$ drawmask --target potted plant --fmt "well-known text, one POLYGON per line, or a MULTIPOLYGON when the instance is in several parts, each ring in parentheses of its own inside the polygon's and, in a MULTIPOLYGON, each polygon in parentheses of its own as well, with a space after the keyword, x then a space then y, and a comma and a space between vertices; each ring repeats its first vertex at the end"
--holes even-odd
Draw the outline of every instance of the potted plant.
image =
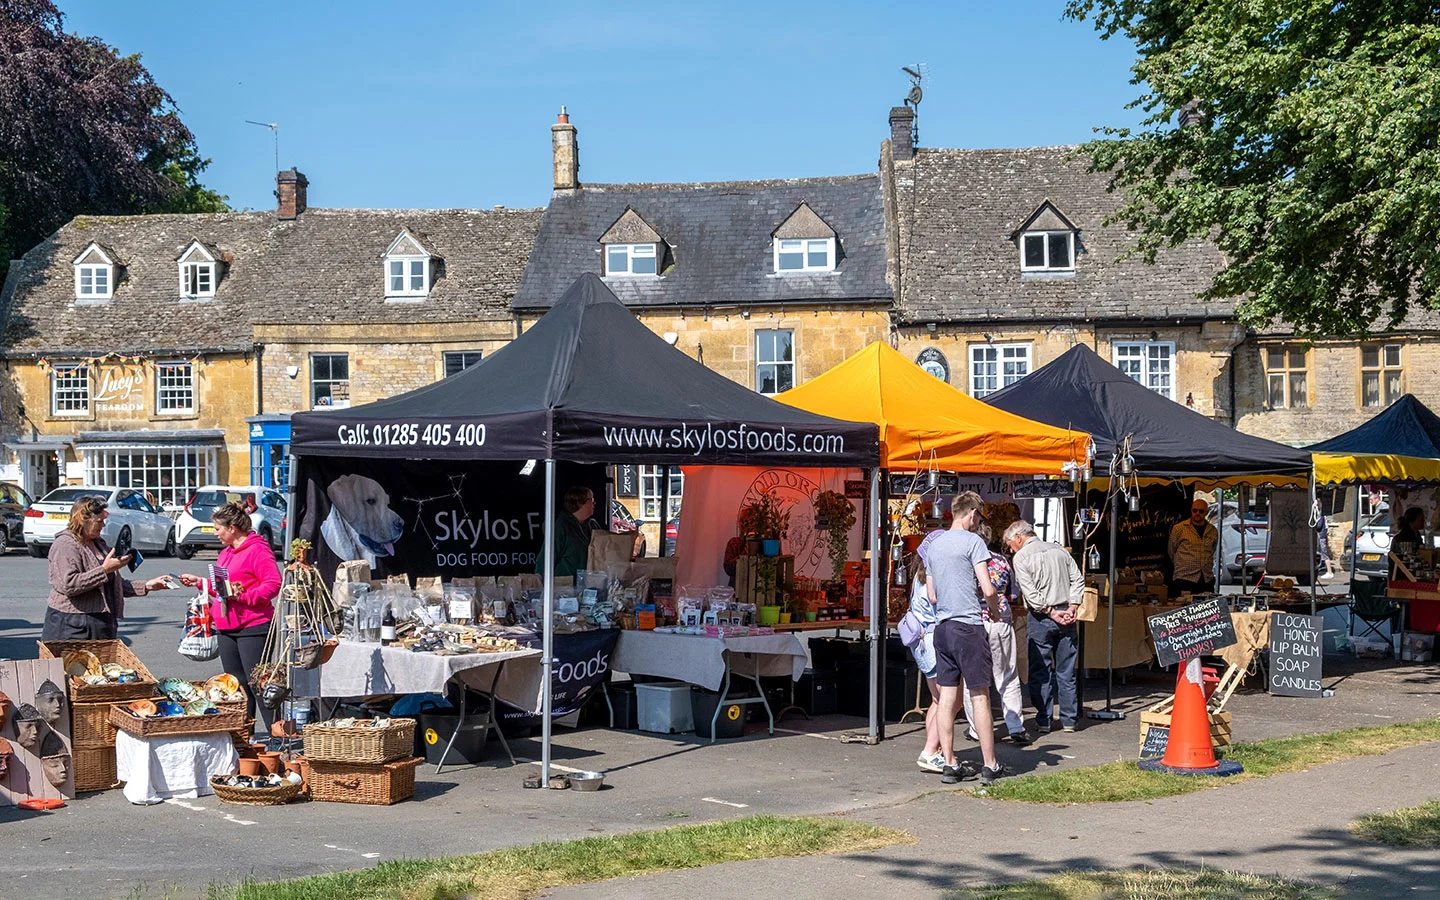
POLYGON ((799 595, 792 593, 788 593, 785 599, 785 605, 789 613, 789 618, 792 623, 796 623, 807 620, 808 616, 813 616, 813 613, 807 613, 806 605, 803 599, 799 595))
POLYGON ((773 557, 763 556, 756 562, 757 598, 759 625, 774 625, 779 623, 783 607, 780 601, 780 591, 776 581, 778 569, 777 561, 773 557))
POLYGON ((848 555, 849 532, 857 520, 850 500, 842 494, 834 491, 824 491, 817 495, 814 502, 816 514, 816 528, 825 532, 826 545, 832 568, 832 580, 839 580, 843 577, 844 564, 848 555))
POLYGON ((738 519, 739 528, 748 541, 760 540, 761 550, 765 556, 778 556, 780 552, 780 542, 788 533, 789 513, 774 493, 767 490, 741 509, 738 519))

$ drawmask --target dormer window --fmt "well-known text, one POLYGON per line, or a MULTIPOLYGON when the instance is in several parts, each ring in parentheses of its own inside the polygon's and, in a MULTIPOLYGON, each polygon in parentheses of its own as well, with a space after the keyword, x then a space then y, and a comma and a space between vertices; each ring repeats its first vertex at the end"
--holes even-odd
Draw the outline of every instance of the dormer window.
POLYGON ((113 255, 96 243, 92 243, 78 256, 73 260, 75 287, 75 298, 77 302, 101 302, 110 299, 113 295, 116 266, 113 255))
POLYGON ((179 291, 182 299, 206 299, 215 297, 218 270, 217 258, 219 254, 199 241, 193 241, 178 258, 179 274, 179 291))
POLYGON ((625 211, 606 231, 600 238, 604 251, 603 260, 605 277, 657 276, 664 268, 665 245, 659 233, 644 220, 634 209, 627 207, 625 211))
POLYGON ((833 271, 836 267, 836 232, 806 204, 802 202, 772 233, 773 266, 775 274, 807 273, 833 271))
POLYGON ((1010 237, 1018 243, 1022 273, 1029 274, 1057 273, 1074 274, 1078 229, 1051 201, 1045 200, 1010 237))
POLYGON ((423 300, 428 294, 431 284, 431 263, 434 255, 418 236, 404 228, 383 255, 386 300, 423 300))

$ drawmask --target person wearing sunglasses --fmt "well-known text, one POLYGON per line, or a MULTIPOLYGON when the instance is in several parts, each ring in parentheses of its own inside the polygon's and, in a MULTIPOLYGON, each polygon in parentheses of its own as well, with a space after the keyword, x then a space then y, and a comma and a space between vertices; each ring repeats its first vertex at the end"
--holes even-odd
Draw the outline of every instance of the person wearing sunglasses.
POLYGON ((1172 590, 1177 594, 1188 592, 1195 594, 1212 592, 1214 588, 1215 553, 1219 538, 1218 529, 1206 519, 1209 503, 1198 497, 1193 500, 1189 518, 1176 524, 1170 532, 1168 550, 1172 565, 1172 590))

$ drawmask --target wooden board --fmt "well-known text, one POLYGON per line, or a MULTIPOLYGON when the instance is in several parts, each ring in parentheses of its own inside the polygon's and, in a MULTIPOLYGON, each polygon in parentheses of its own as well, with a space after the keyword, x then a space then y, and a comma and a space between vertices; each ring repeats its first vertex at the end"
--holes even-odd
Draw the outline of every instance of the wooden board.
MULTIPOLYGON (((1231 717, 1229 712, 1210 713, 1210 732, 1213 746, 1218 748, 1232 744, 1231 717)), ((1171 715, 1167 712, 1163 713, 1145 709, 1140 715, 1140 743, 1143 749, 1147 733, 1153 725, 1169 729, 1171 723, 1171 715)))
POLYGON ((11 660, 0 662, 0 690, 10 698, 12 705, 10 715, 0 735, 10 742, 12 753, 8 774, 0 784, 0 806, 12 806, 23 800, 34 798, 73 798, 75 792, 73 756, 65 785, 58 789, 50 784, 45 777, 39 756, 21 747, 16 739, 16 715, 21 704, 33 704, 36 691, 47 679, 66 692, 66 708, 53 730, 48 724, 41 727, 41 741, 52 732, 62 741, 64 754, 73 755, 70 733, 70 699, 62 661, 58 659, 39 660, 11 660))

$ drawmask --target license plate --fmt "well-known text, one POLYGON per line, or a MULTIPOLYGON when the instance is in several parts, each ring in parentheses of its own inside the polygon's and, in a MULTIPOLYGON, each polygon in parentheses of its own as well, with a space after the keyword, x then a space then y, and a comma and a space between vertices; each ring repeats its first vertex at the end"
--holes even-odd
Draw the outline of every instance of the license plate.
POLYGON ((1361 560, 1368 562, 1372 562, 1379 561, 1381 558, 1380 554, 1361 554, 1361 560))
POLYGON ((54 520, 68 521, 70 515, 63 513, 58 513, 52 512, 47 514, 47 519, 54 520))
POLYGON ((203 526, 198 530, 202 533, 207 534, 215 534, 215 529, 210 526, 203 526))

